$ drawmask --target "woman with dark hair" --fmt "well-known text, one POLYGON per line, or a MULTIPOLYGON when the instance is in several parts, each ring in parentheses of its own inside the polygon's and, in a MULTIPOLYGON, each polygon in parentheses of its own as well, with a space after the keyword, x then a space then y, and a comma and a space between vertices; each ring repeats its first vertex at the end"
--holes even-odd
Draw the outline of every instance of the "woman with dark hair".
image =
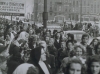
POLYGON ((71 57, 72 56, 66 57, 62 60, 62 63, 60 67, 60 71, 59 69, 60 73, 64 68, 65 70, 66 65, 66 63, 67 65, 69 61, 76 58, 80 59, 82 63, 82 64, 86 65, 85 64, 86 59, 84 57, 83 59, 84 50, 81 46, 77 45, 79 46, 75 46, 74 48, 75 52, 74 50, 75 55, 71 57))
POLYGON ((30 49, 35 49, 33 48, 37 47, 37 35, 32 35, 28 40, 28 44, 30 49))
POLYGON ((100 42, 96 45, 95 50, 97 55, 100 55, 100 42))
POLYGON ((83 74, 85 72, 83 68, 84 68, 80 59, 76 58, 74 59, 73 59, 67 63, 69 64, 66 65, 66 69, 65 74, 83 74))
POLYGON ((95 56, 88 57, 86 64, 87 66, 87 74, 100 74, 100 57, 97 55, 93 55, 95 56))
POLYGON ((97 46, 99 40, 96 38, 94 38, 90 44, 91 45, 87 46, 87 55, 92 56, 90 55, 95 55, 96 54, 96 50, 95 49, 97 46))
POLYGON ((29 63, 30 63, 37 67, 39 71, 39 74, 51 74, 49 66, 50 65, 46 63, 48 62, 43 62, 46 61, 46 55, 43 47, 38 47, 36 48, 35 48, 31 51, 30 56, 30 58, 29 63))
POLYGON ((66 47, 67 45, 68 56, 74 56, 74 52, 73 54, 74 48, 74 44, 70 39, 68 42, 67 40, 66 47))

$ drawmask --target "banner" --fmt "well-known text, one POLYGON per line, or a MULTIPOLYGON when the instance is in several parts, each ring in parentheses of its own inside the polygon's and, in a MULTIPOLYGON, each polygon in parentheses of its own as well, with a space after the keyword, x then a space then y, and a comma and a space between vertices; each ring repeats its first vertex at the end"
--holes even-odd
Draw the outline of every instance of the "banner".
POLYGON ((17 16, 24 16, 25 12, 25 2, 19 1, 15 1, 11 0, 13 1, 7 0, 0 0, 0 15, 4 15, 8 16, 12 15, 17 16))

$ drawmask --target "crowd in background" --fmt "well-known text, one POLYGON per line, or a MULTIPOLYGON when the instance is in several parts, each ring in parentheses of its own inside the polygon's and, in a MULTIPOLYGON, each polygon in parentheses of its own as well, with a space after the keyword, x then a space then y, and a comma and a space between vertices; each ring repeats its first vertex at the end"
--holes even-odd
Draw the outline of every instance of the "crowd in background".
POLYGON ((98 29, 100 29, 98 25, 89 23, 83 23, 79 24, 81 23, 76 23, 75 26, 72 22, 71 24, 66 24, 63 26, 63 30, 66 30, 64 31, 69 30, 80 30, 84 31, 90 35, 90 36, 94 37, 98 37, 100 34, 100 30, 98 29))
POLYGON ((80 41, 78 45, 77 43, 79 42, 74 39, 74 35, 69 33, 69 34, 66 35, 65 36, 63 31, 58 32, 57 30, 53 30, 53 35, 50 30, 41 28, 37 28, 33 25, 30 25, 26 26, 22 23, 18 25, 7 24, 6 26, 4 25, 3 24, 1 28, 0 26, 0 74, 99 74, 100 72, 100 43, 98 39, 94 38, 91 43, 88 44, 89 40, 89 35, 87 34, 83 34, 81 39, 81 43, 80 41))

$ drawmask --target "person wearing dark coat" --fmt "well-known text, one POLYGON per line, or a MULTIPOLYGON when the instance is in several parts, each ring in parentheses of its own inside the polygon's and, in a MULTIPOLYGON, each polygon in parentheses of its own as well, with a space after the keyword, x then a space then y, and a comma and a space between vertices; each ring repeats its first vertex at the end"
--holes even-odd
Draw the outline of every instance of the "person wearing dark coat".
POLYGON ((54 45, 54 39, 52 38, 50 38, 47 48, 49 53, 50 54, 54 55, 56 58, 57 54, 57 50, 54 45))
POLYGON ((60 37, 60 33, 58 31, 55 36, 55 40, 54 45, 55 46, 57 50, 61 47, 60 43, 61 43, 60 37))
POLYGON ((20 53, 16 53, 18 54, 12 54, 14 55, 10 57, 7 61, 7 65, 8 69, 7 74, 12 74, 15 69, 21 64, 24 63, 22 59, 21 61, 21 57, 20 53))
POLYGON ((27 62, 30 63, 37 67, 39 72, 39 74, 51 74, 50 66, 46 61, 46 55, 44 50, 43 47, 40 46, 40 47, 35 48, 31 51, 30 56, 30 60, 27 62), (44 63, 44 61, 45 61, 45 62, 44 63))

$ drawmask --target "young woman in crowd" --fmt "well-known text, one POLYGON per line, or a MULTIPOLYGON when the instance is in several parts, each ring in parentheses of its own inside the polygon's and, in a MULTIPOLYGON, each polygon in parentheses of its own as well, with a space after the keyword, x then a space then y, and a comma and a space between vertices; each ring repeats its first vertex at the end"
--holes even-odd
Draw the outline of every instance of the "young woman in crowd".
POLYGON ((84 53, 86 56, 87 52, 87 48, 89 41, 89 35, 87 34, 83 34, 81 40, 80 44, 82 48, 84 48, 85 53, 84 53))
POLYGON ((91 45, 87 46, 87 54, 88 56, 95 55, 96 54, 96 50, 95 49, 97 45, 99 40, 96 38, 94 38, 90 44, 91 45))
POLYGON ((74 51, 74 44, 72 40, 68 40, 66 44, 68 53, 67 52, 68 56, 73 56, 75 54, 74 51))
POLYGON ((58 58, 58 66, 60 69, 61 61, 64 59, 62 58, 68 57, 68 53, 69 53, 67 50, 66 46, 66 42, 61 42, 61 47, 58 51, 57 60, 58 58))
POLYGON ((96 46, 95 48, 96 52, 96 55, 100 56, 100 41, 96 46))
POLYGON ((85 72, 83 68, 82 61, 81 63, 80 59, 76 58, 74 59, 73 59, 67 63, 69 64, 66 65, 66 69, 65 74, 84 74, 85 72))
POLYGON ((65 57, 62 61, 62 63, 60 67, 60 71, 62 71, 64 69, 65 71, 66 63, 67 65, 69 61, 76 58, 80 59, 81 62, 83 62, 81 63, 85 65, 86 58, 82 58, 84 57, 83 53, 84 55, 84 51, 82 47, 78 45, 79 46, 75 46, 74 48, 75 52, 74 50, 75 55, 71 57, 65 57))
POLYGON ((57 50, 54 45, 54 39, 52 38, 50 38, 47 48, 49 53, 55 56, 56 58, 57 56, 57 50))
POLYGON ((88 57, 86 64, 87 64, 87 74, 100 74, 100 57, 98 55, 95 55, 88 57))
POLYGON ((32 35, 28 40, 28 44, 30 49, 35 49, 33 48, 37 47, 37 35, 32 35))
POLYGON ((68 40, 70 40, 74 43, 78 43, 77 42, 74 38, 74 35, 69 33, 67 34, 68 36, 68 40))
POLYGON ((35 48, 31 51, 29 63, 30 63, 37 67, 39 71, 39 74, 51 74, 50 69, 50 67, 48 63, 43 61, 46 61, 46 54, 43 47, 40 46, 40 47, 35 48))

